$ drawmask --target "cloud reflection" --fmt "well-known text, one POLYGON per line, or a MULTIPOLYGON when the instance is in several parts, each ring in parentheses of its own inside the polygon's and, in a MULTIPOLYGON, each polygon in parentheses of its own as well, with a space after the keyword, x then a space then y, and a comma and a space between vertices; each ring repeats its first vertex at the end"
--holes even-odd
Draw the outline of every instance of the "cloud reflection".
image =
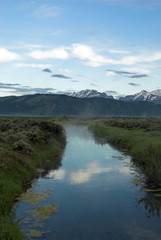
POLYGON ((101 174, 104 173, 117 172, 123 175, 127 175, 131 172, 130 171, 129 167, 126 166, 120 167, 115 166, 111 167, 101 167, 98 163, 94 162, 93 163, 87 164, 85 168, 86 169, 82 169, 75 171, 68 172, 68 171, 64 169, 52 170, 46 175, 46 178, 50 179, 59 180, 63 180, 67 175, 67 179, 65 180, 69 181, 70 184, 79 184, 86 183, 91 180, 91 178, 95 175, 101 174))
POLYGON ((130 167, 124 166, 122 167, 120 167, 115 170, 119 170, 117 171, 123 174, 127 175, 131 172, 129 168, 130 167))
POLYGON ((70 175, 70 182, 73 184, 79 184, 84 183, 89 181, 94 174, 106 173, 111 171, 113 169, 109 167, 104 168, 106 167, 101 167, 96 163, 91 163, 89 164, 88 164, 85 170, 81 170, 73 172, 70 175))
POLYGON ((46 178, 58 180, 61 180, 65 178, 66 172, 64 169, 60 169, 56 170, 51 170, 47 176, 46 177, 46 178))

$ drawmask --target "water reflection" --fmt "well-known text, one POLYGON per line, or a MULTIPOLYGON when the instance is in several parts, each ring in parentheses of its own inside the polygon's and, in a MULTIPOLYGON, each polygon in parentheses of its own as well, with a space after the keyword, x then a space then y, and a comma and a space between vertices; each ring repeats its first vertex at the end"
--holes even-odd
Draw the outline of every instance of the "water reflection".
POLYGON ((71 173, 70 176, 70 182, 73 184, 79 184, 84 183, 89 181, 93 175, 103 173, 107 173, 113 170, 111 169, 113 168, 107 167, 103 167, 99 166, 99 164, 95 162, 91 163, 86 165, 86 169, 82 170, 79 170, 71 173))
POLYGON ((161 188, 157 188, 149 184, 149 183, 144 175, 141 170, 137 167, 136 167, 134 163, 132 164, 131 162, 131 173, 133 176, 130 182, 133 184, 133 188, 135 193, 136 199, 136 205, 137 207, 142 206, 145 210, 146 214, 148 218, 156 216, 160 217, 161 213, 161 188))
POLYGON ((41 171, 39 175, 39 176, 44 177, 48 174, 51 169, 53 169, 58 170, 62 165, 62 160, 65 148, 65 144, 63 149, 61 149, 61 151, 60 156, 56 157, 54 157, 54 161, 52 155, 51 157, 46 159, 46 161, 43 161, 42 165, 40 167, 44 168, 43 169, 42 173, 41 171))
MULTIPOLYGON (((144 175, 138 167, 137 168, 131 159, 131 163, 128 167, 124 166, 120 168, 118 168, 118 171, 125 174, 129 174, 129 173, 134 176, 130 182, 135 186, 136 202, 136 206, 143 206, 147 215, 148 218, 156 216, 160 217, 161 213, 161 188, 159 189, 157 189, 153 186, 149 185, 149 183, 144 175)), ((98 134, 93 133, 93 136, 95 140, 96 144, 104 145, 108 142, 105 139, 98 136, 96 135, 98 134)), ((117 156, 112 156, 113 158, 117 158, 118 159, 123 160, 123 159, 122 155, 120 158, 117 156)), ((111 160, 111 158, 110 156, 106 155, 106 160, 111 160)))
POLYGON ((160 217, 161 215, 161 189, 151 188, 147 185, 145 183, 145 186, 136 186, 135 192, 136 194, 136 206, 142 206, 145 210, 146 216, 149 218, 151 218, 155 216, 160 217), (147 188, 144 187, 148 186, 147 187, 147 188))
POLYGON ((73 184, 79 184, 86 183, 91 180, 91 178, 95 175, 112 172, 119 173, 127 175, 130 173, 130 170, 128 166, 123 166, 105 167, 100 165, 96 162, 91 162, 93 163, 86 164, 84 168, 76 171, 68 171, 64 169, 52 170, 45 176, 46 179, 63 180, 66 178, 65 181, 70 183, 73 184))
POLYGON ((45 177, 46 179, 50 179, 61 180, 65 178, 66 172, 64 169, 58 169, 56 170, 51 170, 45 177))
POLYGON ((155 194, 154 193, 150 193, 149 191, 149 193, 145 192, 145 189, 142 189, 142 192, 138 193, 140 194, 138 198, 137 199, 137 205, 141 205, 144 206, 145 209, 148 217, 151 217, 156 216, 160 217, 161 213, 161 192, 159 193, 160 195, 160 197, 155 196, 155 194))
POLYGON ((95 143, 98 144, 102 145, 107 144, 107 140, 105 138, 99 137, 95 135, 94 134, 95 143))

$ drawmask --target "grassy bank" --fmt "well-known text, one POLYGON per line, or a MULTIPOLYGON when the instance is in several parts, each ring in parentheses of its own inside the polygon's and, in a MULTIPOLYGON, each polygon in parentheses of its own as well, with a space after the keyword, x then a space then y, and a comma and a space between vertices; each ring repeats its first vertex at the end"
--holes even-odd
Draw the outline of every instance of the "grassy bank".
POLYGON ((15 240, 23 239, 23 236, 19 228, 18 224, 13 222, 14 214, 10 212, 16 199, 26 187, 30 184, 32 179, 38 174, 38 168, 44 168, 47 170, 51 165, 55 167, 61 164, 59 158, 61 154, 63 147, 65 144, 65 139, 63 129, 60 125, 53 123, 55 122, 51 119, 26 118, 2 118, 1 116, 0 121, 0 240, 15 240))
POLYGON ((135 164, 141 168, 147 177, 147 180, 152 183, 157 185, 161 185, 161 119, 156 119, 122 118, 106 118, 108 119, 96 120, 95 119, 95 123, 90 127, 96 136, 102 137, 106 138, 108 142, 122 149, 126 149, 126 151, 132 156, 132 160, 136 163, 135 164))

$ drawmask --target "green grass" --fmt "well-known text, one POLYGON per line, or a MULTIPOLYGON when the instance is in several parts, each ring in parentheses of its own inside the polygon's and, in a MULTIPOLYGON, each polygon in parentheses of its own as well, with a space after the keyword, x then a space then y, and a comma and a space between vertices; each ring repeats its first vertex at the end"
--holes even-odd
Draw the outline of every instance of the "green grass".
POLYGON ((65 144, 65 138, 63 128, 59 125, 54 123, 53 119, 25 118, 0 118, 0 239, 5 240, 14 240, 24 239, 22 234, 17 223, 13 221, 14 216, 11 212, 14 203, 16 199, 22 192, 31 182, 31 181, 37 174, 37 168, 43 168, 46 170, 50 169, 51 164, 55 166, 60 165, 60 158, 62 150, 65 144))
POLYGON ((24 239, 23 235, 19 228, 18 224, 13 221, 13 217, 4 215, 0 216, 0 239, 3 240, 20 240, 24 239))
POLYGON ((46 145, 35 144, 34 149, 35 153, 33 157, 31 158, 36 162, 37 162, 38 165, 42 165, 41 164, 44 159, 48 159, 54 156, 58 156, 60 155, 60 151, 61 147, 59 142, 57 140, 53 139, 52 140, 52 141, 46 145))
POLYGON ((103 137, 110 143, 122 149, 126 149, 128 153, 132 156, 132 160, 135 164, 141 168, 146 175, 149 182, 155 183, 157 185, 161 185, 161 130, 160 132, 161 121, 157 119, 125 119, 121 118, 115 119, 110 119, 106 120, 97 120, 97 122, 90 127, 96 136, 103 137))

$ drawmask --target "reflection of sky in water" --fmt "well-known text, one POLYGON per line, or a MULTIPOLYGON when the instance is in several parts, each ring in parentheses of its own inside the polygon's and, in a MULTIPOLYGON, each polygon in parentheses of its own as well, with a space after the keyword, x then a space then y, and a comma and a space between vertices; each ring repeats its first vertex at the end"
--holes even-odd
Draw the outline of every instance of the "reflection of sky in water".
MULTIPOLYGON (((136 194, 133 186, 130 181, 133 177, 129 165, 130 157, 124 155, 107 144, 103 145, 96 143, 91 134, 87 131, 87 126, 66 125, 67 137, 67 144, 62 161, 62 167, 56 170, 49 171, 45 178, 39 178, 39 185, 33 186, 34 190, 39 191, 43 191, 47 189, 53 190, 51 196, 38 205, 55 203, 58 204, 58 212, 50 216, 50 218, 43 223, 43 231, 51 231, 43 235, 42 240, 51 240, 55 239, 70 240, 119 240, 161 240, 160 219, 155 217, 148 219, 143 206, 136 206, 136 194)), ((21 203, 17 211, 17 219, 27 215, 25 212, 31 210, 30 206, 21 203)), ((26 224, 21 224, 22 227, 27 228, 26 224)), ((31 222, 31 226, 35 225, 31 222)))
MULTIPOLYGON (((68 143, 64 154, 64 158, 62 164, 62 168, 56 170, 52 170, 48 173, 46 177, 50 179, 59 180, 63 181, 70 184, 80 184, 89 182, 93 178, 97 177, 97 182, 101 174, 107 175, 109 173, 115 175, 125 174, 129 174, 129 167, 124 166, 122 161, 119 162, 118 159, 123 156, 117 151, 113 149, 108 145, 95 144, 92 134, 87 131, 87 126, 81 126, 81 128, 76 125, 72 126, 68 125, 66 128, 68 139, 68 143)), ((124 155, 124 159, 128 162, 130 158, 124 155)))
POLYGON ((46 178, 57 180, 64 180, 65 177, 65 180, 72 184, 79 184, 87 182, 95 175, 103 173, 115 172, 123 174, 129 174, 130 170, 129 171, 129 167, 119 167, 115 166, 114 168, 110 167, 101 167, 97 162, 93 162, 88 164, 85 166, 85 169, 81 169, 76 171, 73 171, 69 172, 63 169, 53 170, 50 171, 46 176, 46 178))
POLYGON ((46 178, 58 180, 60 180, 64 179, 65 175, 66 175, 66 171, 63 169, 59 169, 57 170, 51 170, 46 176, 46 178))

